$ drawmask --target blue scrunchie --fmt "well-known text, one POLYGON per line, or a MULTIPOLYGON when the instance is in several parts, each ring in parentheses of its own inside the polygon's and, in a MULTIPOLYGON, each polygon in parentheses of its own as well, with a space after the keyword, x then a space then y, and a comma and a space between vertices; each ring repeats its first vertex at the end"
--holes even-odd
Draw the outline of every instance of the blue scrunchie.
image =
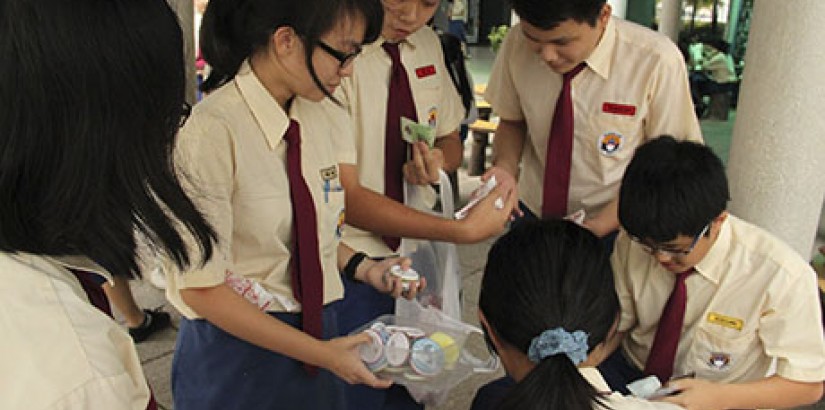
POLYGON ((588 334, 580 330, 571 333, 558 326, 558 328, 546 330, 532 340, 528 350, 528 357, 533 363, 538 363, 547 357, 559 354, 566 354, 573 364, 577 365, 586 360, 587 356, 588 346, 587 342, 588 334))

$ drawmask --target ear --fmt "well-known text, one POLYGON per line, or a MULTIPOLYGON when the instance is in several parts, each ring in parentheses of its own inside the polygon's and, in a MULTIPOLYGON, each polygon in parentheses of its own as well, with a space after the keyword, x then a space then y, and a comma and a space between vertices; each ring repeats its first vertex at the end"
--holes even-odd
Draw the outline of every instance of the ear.
POLYGON ((479 308, 478 312, 479 320, 481 324, 486 330, 494 346, 498 352, 502 352, 502 344, 500 338, 494 330, 489 324, 486 318, 481 310, 479 308))
POLYGON ((293 28, 288 26, 282 26, 277 28, 270 38, 270 48, 279 56, 285 56, 294 53, 300 49, 301 40, 293 28))
POLYGON ((599 14, 598 19, 598 23, 603 26, 606 25, 612 13, 612 6, 608 3, 606 2, 603 6, 599 14))
MULTIPOLYGON (((723 210, 719 215, 712 220, 712 228, 714 228, 718 231, 721 227, 721 224, 726 220, 729 215, 728 211, 727 210, 723 210)), ((712 232, 715 229, 711 229, 712 232)))

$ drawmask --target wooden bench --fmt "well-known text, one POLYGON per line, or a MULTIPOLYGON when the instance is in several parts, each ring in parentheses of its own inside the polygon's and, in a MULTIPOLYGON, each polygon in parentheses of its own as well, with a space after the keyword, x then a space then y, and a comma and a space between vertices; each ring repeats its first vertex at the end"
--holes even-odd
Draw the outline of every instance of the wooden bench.
POLYGON ((469 126, 473 142, 470 159, 468 166, 468 174, 471 176, 478 176, 483 174, 486 169, 486 150, 489 144, 489 135, 497 130, 497 124, 487 120, 479 119, 469 126))

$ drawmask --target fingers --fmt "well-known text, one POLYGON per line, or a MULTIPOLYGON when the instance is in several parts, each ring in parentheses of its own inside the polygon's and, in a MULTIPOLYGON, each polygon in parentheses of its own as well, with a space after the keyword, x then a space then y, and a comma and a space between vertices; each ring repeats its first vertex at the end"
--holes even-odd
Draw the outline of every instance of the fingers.
POLYGON ((412 158, 404 164, 403 169, 404 176, 408 183, 418 185, 424 185, 437 182, 439 179, 439 170, 441 169, 443 161, 443 155, 440 150, 436 148, 430 149, 425 142, 420 141, 413 144, 411 144, 412 158))

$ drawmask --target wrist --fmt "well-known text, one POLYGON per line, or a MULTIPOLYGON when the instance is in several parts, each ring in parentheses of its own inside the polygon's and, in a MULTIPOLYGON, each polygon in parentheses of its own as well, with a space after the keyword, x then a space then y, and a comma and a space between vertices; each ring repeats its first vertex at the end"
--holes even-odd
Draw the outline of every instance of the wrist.
POLYGON ((341 271, 341 273, 347 280, 353 281, 360 280, 358 277, 358 270, 363 261, 367 259, 367 255, 362 252, 355 252, 349 259, 344 267, 341 271))
POLYGON ((355 280, 366 283, 369 283, 369 277, 368 275, 370 271, 377 263, 373 258, 365 257, 357 267, 355 274, 355 280))

